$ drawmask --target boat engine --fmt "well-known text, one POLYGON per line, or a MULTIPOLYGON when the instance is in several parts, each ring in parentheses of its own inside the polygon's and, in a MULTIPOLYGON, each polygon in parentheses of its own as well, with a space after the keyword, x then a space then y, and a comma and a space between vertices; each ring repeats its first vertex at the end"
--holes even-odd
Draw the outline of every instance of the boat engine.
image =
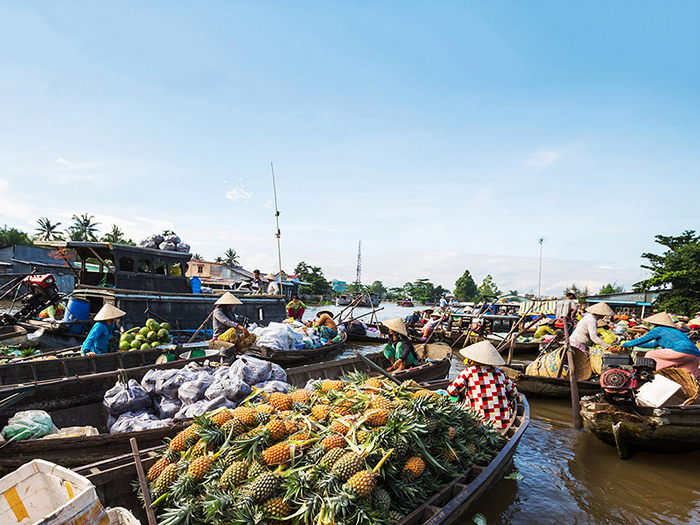
POLYGON ((606 398, 613 400, 631 400, 635 390, 645 383, 653 380, 656 366, 655 360, 642 357, 635 357, 634 362, 629 354, 603 354, 602 359, 602 372, 600 378, 601 387, 606 398))
POLYGON ((13 325, 32 317, 45 308, 55 304, 62 299, 62 294, 59 293, 55 277, 51 274, 33 275, 24 278, 18 286, 24 286, 26 291, 20 298, 23 306, 19 311, 14 314, 4 313, 0 319, 0 325, 13 325))

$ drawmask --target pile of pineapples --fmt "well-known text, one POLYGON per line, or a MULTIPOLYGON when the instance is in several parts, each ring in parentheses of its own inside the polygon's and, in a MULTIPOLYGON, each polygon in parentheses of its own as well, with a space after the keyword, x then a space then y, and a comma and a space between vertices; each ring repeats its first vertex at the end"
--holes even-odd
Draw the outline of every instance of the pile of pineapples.
POLYGON ((148 472, 152 499, 161 525, 227 524, 311 525, 326 524, 395 524, 473 464, 488 464, 502 444, 502 438, 476 414, 461 404, 411 383, 400 385, 354 373, 342 379, 315 382, 313 389, 299 389, 289 393, 253 394, 258 401, 246 401, 234 410, 224 409, 200 418, 172 439, 160 458, 148 472))

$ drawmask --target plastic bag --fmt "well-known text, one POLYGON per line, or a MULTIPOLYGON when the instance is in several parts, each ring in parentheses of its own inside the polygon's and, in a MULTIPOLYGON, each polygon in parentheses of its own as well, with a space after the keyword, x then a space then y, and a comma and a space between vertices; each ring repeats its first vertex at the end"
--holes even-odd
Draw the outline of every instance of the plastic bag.
POLYGON ((252 388, 247 384, 238 379, 227 379, 213 382, 205 393, 205 397, 210 400, 222 396, 226 397, 228 400, 239 403, 244 399, 252 392, 252 388))
POLYGON ((176 244, 171 242, 164 242, 159 245, 159 249, 165 251, 176 251, 176 244))
POLYGON ((136 380, 130 379, 128 384, 119 381, 109 390, 105 393, 103 403, 108 413, 114 416, 118 416, 126 412, 132 412, 147 411, 152 408, 152 400, 150 396, 136 380))
POLYGON ((204 373, 199 376, 196 380, 186 382, 181 385, 178 391, 178 397, 184 405, 190 405, 204 398, 206 391, 214 381, 213 377, 204 373))
POLYGON ((139 431, 165 427, 173 423, 173 419, 168 419, 162 420, 153 414, 146 412, 127 412, 122 414, 110 428, 110 434, 139 431))
POLYGON ((186 419, 190 419, 207 413, 220 407, 231 408, 235 408, 236 404, 230 401, 223 396, 222 396, 209 400, 201 400, 191 405, 183 406, 182 408, 174 418, 175 421, 186 419))
POLYGON ((265 328, 255 330, 254 332, 257 337, 256 342, 258 346, 270 348, 277 350, 284 351, 288 350, 292 347, 293 343, 290 339, 290 334, 295 333, 290 326, 284 323, 276 323, 272 322, 265 328))
POLYGON ((287 380, 287 375, 284 369, 279 365, 275 363, 270 363, 271 367, 271 372, 267 380, 273 381, 271 380, 286 382, 287 380))
POLYGON ((189 253, 190 251, 190 245, 189 245, 185 243, 181 242, 176 245, 176 250, 179 252, 185 253, 189 253))
POLYGON ((229 373, 230 367, 228 366, 220 366, 212 374, 215 380, 225 380, 229 378, 229 373))
POLYGON ((249 385, 251 385, 266 381, 269 379, 271 372, 271 363, 266 361, 248 356, 239 356, 230 367, 229 376, 230 379, 237 379, 249 385))
POLYGON ((160 371, 155 386, 155 394, 172 399, 176 399, 178 396, 178 391, 181 385, 187 381, 196 380, 200 372, 186 367, 180 370, 174 369, 160 371))
POLYGON ((82 427, 75 426, 73 427, 68 427, 60 429, 55 433, 49 434, 42 439, 49 439, 71 437, 93 436, 99 434, 99 431, 94 427, 90 426, 86 426, 82 427))
POLYGON ((179 236, 175 235, 169 235, 164 237, 163 241, 165 242, 172 243, 176 245, 182 242, 179 236))
POLYGON ((2 435, 5 440, 19 440, 34 439, 43 437, 58 430, 53 424, 51 417, 47 412, 40 410, 30 410, 16 413, 13 417, 9 419, 8 424, 2 431, 2 435))
POLYGON ((150 369, 145 374, 141 381, 141 385, 143 389, 153 397, 157 395, 155 391, 155 387, 158 376, 158 370, 150 369))
POLYGON ((168 418, 172 418, 178 413, 182 406, 182 402, 178 399, 161 398, 160 402, 158 404, 158 415, 161 419, 168 418))
POLYGON ((289 383, 278 381, 273 380, 254 385, 255 388, 268 393, 277 392, 287 393, 290 387, 289 383))

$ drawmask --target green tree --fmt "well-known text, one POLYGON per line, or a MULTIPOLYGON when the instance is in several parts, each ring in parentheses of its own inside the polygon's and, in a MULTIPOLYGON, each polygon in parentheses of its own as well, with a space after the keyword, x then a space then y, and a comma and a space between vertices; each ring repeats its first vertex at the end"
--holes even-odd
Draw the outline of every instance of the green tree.
POLYGON ((86 213, 79 216, 74 214, 72 218, 74 222, 68 229, 68 233, 70 240, 77 241, 88 241, 92 242, 97 241, 97 235, 98 231, 97 226, 101 223, 93 222, 94 216, 86 213))
POLYGON ((369 286, 367 291, 371 293, 376 293, 381 298, 385 298, 387 294, 387 290, 384 286, 382 282, 378 280, 375 280, 372 285, 369 286))
POLYGON ((624 292, 624 286, 620 285, 618 286, 616 282, 612 284, 609 283, 602 287, 599 292, 599 295, 611 294, 624 292))
POLYGON ((108 242, 116 244, 126 244, 126 240, 124 237, 124 233, 117 225, 113 224, 110 232, 102 236, 101 241, 104 242, 108 242))
POLYGON ((660 255, 649 253, 642 254, 642 258, 647 259, 648 263, 640 266, 652 272, 651 277, 634 285, 635 291, 644 291, 649 289, 664 290, 657 301, 660 308, 676 314, 689 316, 700 309, 700 236, 696 235, 694 230, 686 230, 679 236, 671 236, 655 235, 656 242, 668 249, 660 255))
POLYGON ((63 239, 62 232, 57 229, 61 224, 61 222, 52 223, 49 218, 43 217, 37 220, 38 226, 35 231, 36 231, 35 238, 42 241, 50 241, 61 240, 63 239))
POLYGON ((8 228, 7 224, 2 228, 0 228, 0 248, 2 248, 13 245, 31 246, 34 244, 27 233, 13 227, 8 228))
POLYGON ((203 260, 203 258, 201 254, 197 253, 194 253, 192 257, 193 260, 203 260))
POLYGON ((571 292, 576 296, 577 301, 581 302, 585 302, 585 300, 591 293, 588 286, 579 287, 575 282, 569 286, 564 289, 563 294, 571 292))
POLYGON ((432 300, 435 292, 435 287, 428 279, 424 278, 422 279, 418 279, 413 283, 406 283, 404 286, 404 290, 413 300, 424 304, 428 301, 432 300))
POLYGON ((320 267, 315 266, 311 266, 302 261, 295 268, 295 273, 301 281, 310 283, 307 285, 300 286, 300 292, 316 295, 324 295, 330 291, 331 287, 330 282, 326 280, 320 267))
POLYGON ((223 262, 228 266, 233 267, 240 267, 240 265, 236 251, 230 248, 225 251, 223 258, 223 262))
POLYGON ((367 290, 367 289, 368 288, 360 283, 354 282, 349 284, 348 284, 346 289, 346 293, 350 294, 355 293, 361 293, 367 290))
POLYGON ((224 262, 224 259, 222 257, 218 256, 217 256, 214 261, 215 262, 221 264, 225 263, 224 262))
POLYGON ((393 287, 388 289, 386 297, 388 301, 393 301, 402 299, 408 296, 407 295, 402 287, 393 287))
POLYGON ((476 299, 478 295, 478 289, 468 269, 464 273, 455 283, 455 297, 460 301, 472 301, 476 299))
POLYGON ((495 282, 489 273, 483 280, 481 285, 478 288, 479 295, 484 298, 493 296, 497 297, 503 294, 502 293, 495 282))

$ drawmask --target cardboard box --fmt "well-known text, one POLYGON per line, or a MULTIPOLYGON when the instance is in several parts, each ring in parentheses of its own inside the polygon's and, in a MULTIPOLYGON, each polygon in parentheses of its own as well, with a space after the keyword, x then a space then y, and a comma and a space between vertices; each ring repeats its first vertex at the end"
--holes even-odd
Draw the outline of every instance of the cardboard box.
POLYGON ((636 395, 637 405, 656 408, 671 406, 680 405, 687 399, 687 394, 681 385, 661 375, 656 375, 653 381, 646 383, 639 388, 636 395))

